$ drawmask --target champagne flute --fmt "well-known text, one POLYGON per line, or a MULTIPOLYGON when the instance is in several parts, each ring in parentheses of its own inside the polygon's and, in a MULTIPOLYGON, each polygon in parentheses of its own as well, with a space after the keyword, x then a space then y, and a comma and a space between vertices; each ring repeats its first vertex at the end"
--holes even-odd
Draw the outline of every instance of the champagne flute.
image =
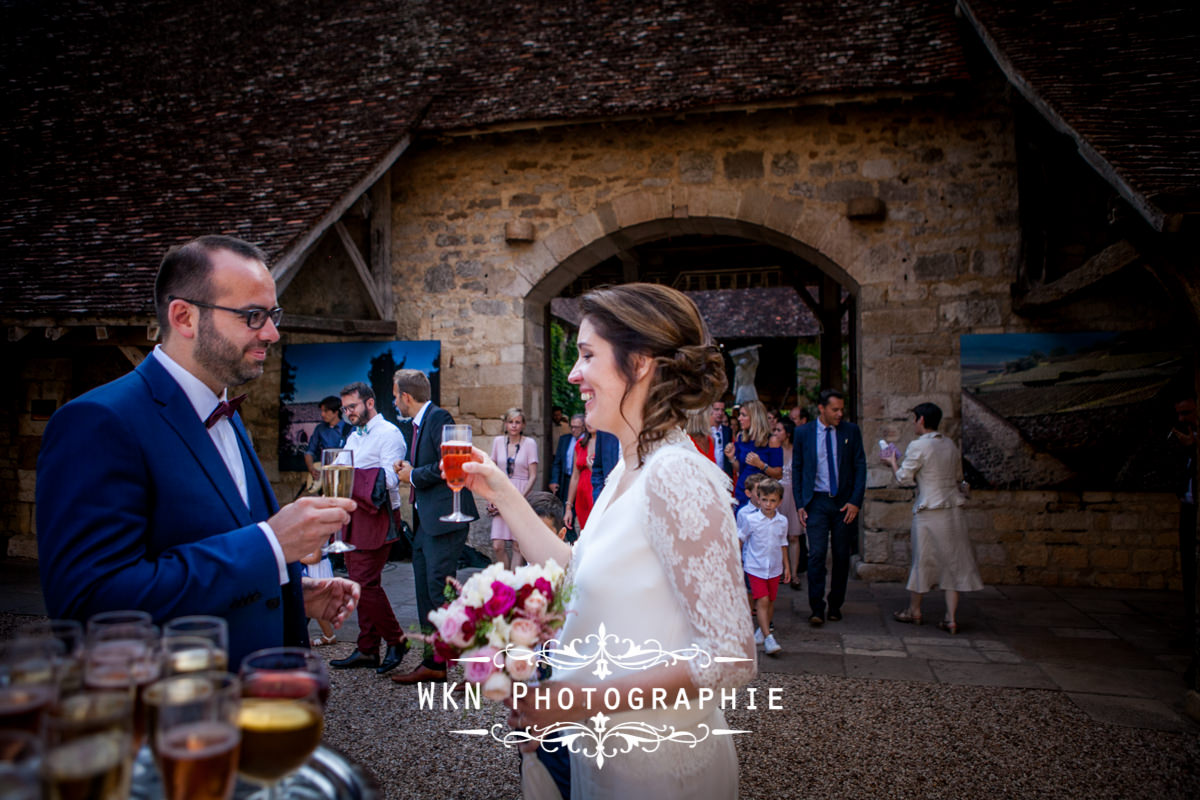
POLYGON ((84 684, 89 690, 127 693, 132 703, 132 736, 134 752, 138 751, 145 742, 146 713, 141 691, 159 678, 162 668, 159 630, 155 626, 140 624, 108 625, 89 633, 84 668, 84 684))
POLYGON ((323 731, 323 712, 320 697, 320 676, 311 671, 310 652, 306 648, 282 647, 257 651, 244 658, 241 669, 242 703, 237 719, 243 738, 238 769, 242 776, 265 787, 262 797, 266 800, 278 800, 280 781, 304 764, 319 744, 323 731))
POLYGON ((461 490, 465 484, 466 476, 462 466, 472 458, 472 447, 473 431, 470 425, 456 425, 444 425, 442 432, 441 454, 442 458, 442 472, 446 482, 453 491, 453 513, 439 517, 439 520, 449 522, 472 522, 475 518, 461 512, 460 504, 461 490))
POLYGON ((233 793, 236 779, 241 733, 237 723, 240 704, 240 682, 236 676, 213 672, 200 675, 189 675, 166 679, 154 685, 161 687, 163 702, 159 704, 155 740, 166 800, 229 800, 233 793))
POLYGON ((57 696, 62 697, 81 691, 83 687, 83 666, 84 638, 83 625, 76 620, 62 619, 50 619, 37 621, 25 624, 18 629, 16 638, 31 638, 48 640, 56 651, 54 661, 57 696))
MULTIPOLYGON (((322 451, 322 488, 324 496, 350 498, 352 494, 354 475, 353 450, 342 448, 329 448, 322 451)), ((322 554, 335 553, 344 553, 358 549, 353 545, 343 541, 343 529, 339 528, 334 537, 334 541, 322 549, 322 554)))

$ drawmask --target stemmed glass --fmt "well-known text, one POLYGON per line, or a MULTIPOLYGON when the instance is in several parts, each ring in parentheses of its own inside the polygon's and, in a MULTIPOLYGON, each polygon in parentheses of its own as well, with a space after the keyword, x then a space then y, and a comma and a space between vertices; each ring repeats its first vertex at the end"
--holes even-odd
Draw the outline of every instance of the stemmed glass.
POLYGON ((44 717, 42 732, 46 748, 43 764, 43 781, 48 798, 85 797, 91 800, 122 800, 129 796, 132 777, 132 697, 124 692, 102 691, 86 691, 67 698, 52 707, 44 717))
POLYGON ((234 792, 241 734, 238 724, 240 701, 240 683, 236 676, 213 672, 172 678, 159 682, 164 700, 159 706, 155 733, 156 749, 163 778, 165 800, 229 800, 234 792))
MULTIPOLYGON (((322 488, 325 497, 351 498, 354 479, 353 450, 342 448, 329 448, 322 451, 322 488)), ((339 528, 333 541, 322 549, 322 554, 335 553, 345 553, 358 549, 353 545, 343 541, 343 529, 339 528)))
POLYGON ((441 450, 443 475, 446 482, 453 492, 453 510, 451 514, 439 517, 442 522, 470 522, 476 518, 462 513, 460 506, 460 493, 465 484, 466 476, 462 466, 472 458, 473 429, 470 425, 455 425, 443 426, 441 450))
POLYGON ((242 703, 238 718, 242 741, 238 770, 246 779, 266 786, 262 796, 266 800, 278 800, 281 780, 304 764, 319 744, 323 733, 322 676, 315 671, 309 651, 303 648, 282 647, 260 650, 246 657, 241 666, 242 703))
POLYGON ((167 623, 163 630, 163 645, 168 657, 167 670, 174 673, 208 670, 226 671, 228 665, 228 622, 223 618, 205 615, 192 615, 176 618, 167 623), (198 638, 208 641, 209 648, 199 648, 198 652, 188 653, 187 643, 195 644, 198 638))

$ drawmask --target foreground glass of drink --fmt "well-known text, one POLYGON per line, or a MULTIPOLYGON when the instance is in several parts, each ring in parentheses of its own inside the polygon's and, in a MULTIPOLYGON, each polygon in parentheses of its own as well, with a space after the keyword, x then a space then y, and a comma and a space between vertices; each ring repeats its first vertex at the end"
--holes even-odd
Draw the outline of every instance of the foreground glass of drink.
POLYGON ((135 754, 145 741, 145 709, 142 696, 142 689, 159 679, 161 668, 161 653, 158 628, 151 625, 111 625, 89 634, 84 667, 84 684, 88 690, 118 692, 128 695, 131 702, 132 737, 135 754))
POLYGON ((22 637, 0 644, 0 729, 22 730, 32 734, 38 733, 43 713, 56 697, 56 661, 63 648, 58 640, 45 637, 22 637))
POLYGON ((162 689, 154 735, 165 800, 228 800, 234 793, 241 735, 237 722, 240 705, 240 683, 237 677, 224 673, 206 673, 170 678, 153 685, 162 689))
POLYGON ((40 773, 42 759, 42 748, 40 740, 30 733, 22 731, 0 729, 0 797, 4 800, 41 800, 40 773))
POLYGON ((320 743, 323 730, 323 715, 321 697, 321 676, 313 672, 310 652, 303 648, 285 648, 260 650, 246 657, 241 667, 242 702, 238 717, 242 740, 238 771, 246 779, 266 786, 262 797, 277 800, 279 783, 289 774, 301 767, 320 743))
POLYGON ((168 654, 172 653, 181 654, 186 653, 186 648, 174 642, 178 639, 193 641, 198 637, 208 640, 213 651, 212 662, 204 666, 197 665, 190 669, 179 668, 174 665, 168 665, 172 672, 207 670, 227 671, 228 667, 228 624, 224 618, 205 615, 193 615, 174 619, 167 623, 163 630, 163 645, 168 654))
POLYGON ((46 750, 42 767, 44 795, 48 800, 69 800, 75 798, 87 798, 91 800, 124 800, 129 794, 133 760, 131 698, 124 692, 89 692, 78 693, 50 707, 44 719, 43 732, 46 750))
POLYGON ((54 662, 58 697, 63 697, 82 690, 84 639, 83 625, 75 620, 41 620, 25 624, 18 629, 16 639, 28 638, 49 640, 56 651, 54 662))
MULTIPOLYGON (((353 451, 345 448, 330 448, 322 451, 322 491, 324 496, 350 498, 352 494, 354 475, 353 451)), ((343 529, 339 529, 334 536, 334 541, 322 549, 322 554, 335 553, 343 553, 355 550, 355 546, 343 541, 343 529)))
POLYGON ((460 506, 460 493, 465 483, 466 475, 462 467, 468 461, 472 459, 472 449, 473 433, 471 425, 447 425, 443 427, 441 448, 442 464, 442 475, 453 492, 453 510, 451 514, 440 517, 440 521, 455 522, 470 522, 476 518, 462 512, 460 506))

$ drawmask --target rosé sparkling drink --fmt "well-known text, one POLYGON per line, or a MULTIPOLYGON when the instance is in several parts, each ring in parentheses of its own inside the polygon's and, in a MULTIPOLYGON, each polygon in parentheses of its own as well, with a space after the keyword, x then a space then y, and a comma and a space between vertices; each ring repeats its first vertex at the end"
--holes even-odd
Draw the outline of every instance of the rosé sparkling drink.
POLYGON ((453 493, 453 513, 438 518, 442 521, 453 522, 468 522, 476 519, 462 512, 460 506, 460 493, 465 484, 466 476, 462 466, 471 459, 473 435, 471 425, 445 425, 442 430, 442 442, 441 446, 443 476, 453 493))

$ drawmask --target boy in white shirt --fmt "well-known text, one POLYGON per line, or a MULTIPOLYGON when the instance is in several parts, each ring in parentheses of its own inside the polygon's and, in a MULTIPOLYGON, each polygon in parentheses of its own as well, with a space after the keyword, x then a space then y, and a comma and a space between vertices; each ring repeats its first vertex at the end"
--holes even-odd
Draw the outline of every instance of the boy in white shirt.
POLYGON ((782 649, 769 630, 780 581, 787 582, 791 580, 787 554, 787 521, 777 510, 783 498, 783 486, 773 479, 767 478, 757 485, 757 511, 747 514, 738 528, 739 539, 743 544, 743 566, 747 579, 758 624, 755 634, 756 642, 762 640, 765 655, 773 655, 782 649))
POLYGON ((742 528, 746 516, 758 510, 758 502, 757 487, 768 477, 763 473, 759 472, 747 477, 744 488, 748 501, 745 505, 738 509, 735 515, 735 520, 739 530, 742 528))

